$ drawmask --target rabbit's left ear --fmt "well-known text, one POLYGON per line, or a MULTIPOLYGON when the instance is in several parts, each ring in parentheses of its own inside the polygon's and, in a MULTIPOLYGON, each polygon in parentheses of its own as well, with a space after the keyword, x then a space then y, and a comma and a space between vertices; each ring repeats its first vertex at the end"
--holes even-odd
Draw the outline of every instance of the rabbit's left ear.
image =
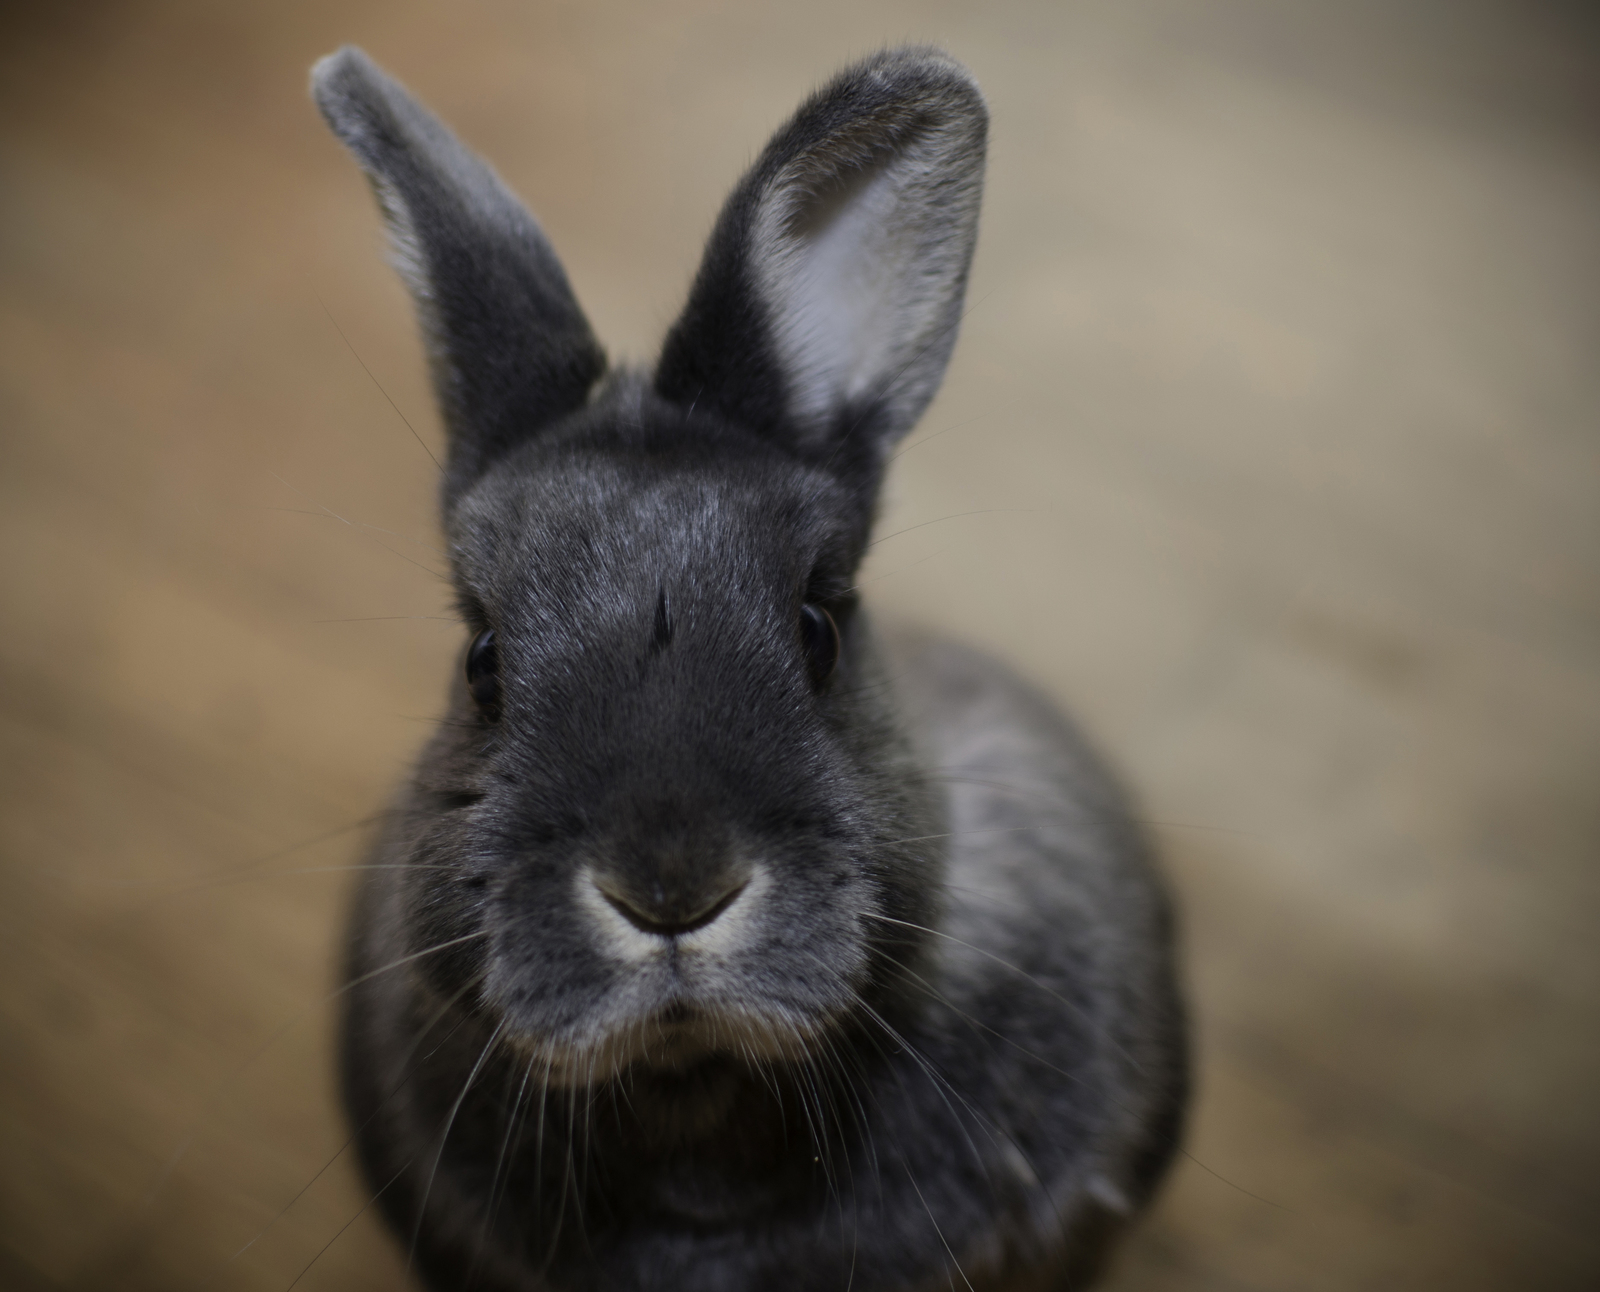
POLYGON ((311 92, 329 125, 362 164, 385 212, 400 269, 409 284, 428 339, 436 386, 451 435, 444 488, 446 508, 499 454, 583 404, 606 362, 569 285, 564 271, 538 224, 487 165, 462 145, 445 126, 355 47, 347 47, 314 65, 311 92))
POLYGON ((712 234, 686 309, 667 337, 655 379, 657 393, 685 407, 696 405, 841 466, 862 454, 879 463, 887 446, 912 426, 938 388, 956 336, 975 237, 983 174, 987 115, 983 99, 965 69, 935 49, 905 48, 877 55, 844 72, 799 109, 732 193, 712 234))

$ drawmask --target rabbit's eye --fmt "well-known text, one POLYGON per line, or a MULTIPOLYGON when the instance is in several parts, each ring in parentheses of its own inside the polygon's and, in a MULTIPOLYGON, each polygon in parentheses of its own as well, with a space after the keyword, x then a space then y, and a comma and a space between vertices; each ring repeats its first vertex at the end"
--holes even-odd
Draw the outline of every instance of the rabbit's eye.
POLYGON ((840 640, 838 628, 831 614, 823 607, 814 603, 807 603, 802 608, 800 618, 801 638, 806 652, 808 668, 813 686, 820 689, 832 675, 837 665, 840 652, 840 640))
POLYGON ((485 629, 474 638, 467 652, 465 664, 466 680, 473 699, 485 716, 492 720, 497 719, 499 703, 498 658, 494 629, 485 629))

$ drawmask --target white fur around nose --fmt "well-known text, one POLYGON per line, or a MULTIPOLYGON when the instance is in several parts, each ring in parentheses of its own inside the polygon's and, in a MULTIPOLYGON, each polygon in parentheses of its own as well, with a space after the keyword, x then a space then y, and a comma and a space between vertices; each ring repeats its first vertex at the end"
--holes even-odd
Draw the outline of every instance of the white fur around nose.
POLYGON ((673 937, 642 931, 617 911, 600 891, 587 868, 580 868, 575 875, 575 894, 578 907, 588 917, 601 949, 622 964, 639 967, 666 959, 675 952, 686 965, 698 960, 723 958, 755 943, 750 920, 772 882, 765 868, 757 864, 740 895, 713 921, 691 932, 673 937))
POLYGON ((763 865, 755 864, 744 888, 728 907, 713 921, 677 938, 681 955, 690 963, 698 960, 726 958, 755 944, 755 913, 759 910, 772 883, 769 873, 763 865))
POLYGON ((639 966, 666 958, 670 950, 670 939, 640 930, 613 908, 601 892, 587 868, 579 868, 574 876, 576 902, 590 922, 601 948, 613 958, 625 964, 639 966))

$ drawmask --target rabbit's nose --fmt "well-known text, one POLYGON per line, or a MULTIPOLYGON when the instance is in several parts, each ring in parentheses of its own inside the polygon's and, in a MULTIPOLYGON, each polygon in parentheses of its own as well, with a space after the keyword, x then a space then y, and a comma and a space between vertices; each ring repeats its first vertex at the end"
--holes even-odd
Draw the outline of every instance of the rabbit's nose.
POLYGON ((610 906, 641 931, 666 937, 683 935, 707 926, 724 913, 737 899, 747 886, 748 877, 742 876, 709 894, 702 893, 688 900, 668 894, 659 888, 648 894, 634 889, 625 889, 606 877, 592 876, 596 889, 610 906))

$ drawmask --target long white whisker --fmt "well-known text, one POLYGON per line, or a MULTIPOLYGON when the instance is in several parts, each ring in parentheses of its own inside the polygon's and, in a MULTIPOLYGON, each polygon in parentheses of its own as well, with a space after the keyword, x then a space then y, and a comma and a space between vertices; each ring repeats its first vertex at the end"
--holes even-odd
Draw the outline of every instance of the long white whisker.
POLYGON ((970 1292, 974 1292, 973 1287, 945 1237, 933 1213, 908 1167, 906 1167, 907 1177, 928 1215, 931 1222, 955 1269, 970 1292))
MULTIPOLYGON (((1192 831, 1224 834, 1245 839, 1260 840, 1259 833, 1227 827, 1189 822, 1178 822, 1140 816, 1124 811, 1096 807, 1090 810, 1091 814, 1101 820, 1115 820, 1159 830, 1192 831)), ((1062 803, 1046 795, 1005 782, 949 772, 940 772, 932 775, 930 779, 957 784, 967 784, 999 790, 1025 802, 1059 811, 1062 803)))
POLYGON ((316 294, 318 300, 330 322, 358 363, 363 369, 408 429, 438 470, 442 472, 444 468, 437 457, 359 354, 321 296, 316 294))
POLYGON ((981 1166, 992 1182, 992 1175, 989 1161, 973 1141, 963 1119, 948 1098, 953 1094, 970 1116, 989 1135, 990 1141, 998 1146, 987 1119, 973 1109, 970 1103, 918 1048, 889 1024, 878 1012, 862 1001, 862 1007, 878 1026, 911 1057, 931 1083, 949 1112, 954 1123, 960 1129, 975 1162, 981 1166))
MULTIPOLYGON (((513 1137, 520 1142, 524 1098, 537 1055, 530 1055, 512 1104, 500 1150, 496 1162, 478 1246, 464 1286, 469 1288, 473 1282, 500 1205, 504 1194, 497 1194, 502 1181, 502 1172, 506 1167, 508 1152, 514 1157, 513 1137)), ((505 1187, 509 1192, 509 1171, 505 1187)))
POLYGON ((407 1257, 406 1268, 408 1274, 412 1266, 421 1232, 425 1222, 427 1206, 449 1134, 460 1108, 506 1024, 503 1018, 496 1026, 480 1053, 452 1106, 444 1126, 431 1170, 417 1210, 416 1223, 407 1257))
MULTIPOLYGON (((931 997, 960 1017, 975 1029, 982 1029, 1017 1049, 1030 1058, 1076 1084, 1088 1086, 1089 1082, 1080 1075, 1066 1072, 1009 1037, 982 1023, 961 1009, 914 971, 906 967, 903 971, 916 980, 931 997)), ((1043 1187, 1057 1213, 1061 1214, 1050 1183, 1038 1169, 1026 1151, 1014 1136, 999 1127, 995 1127, 1028 1166, 1034 1177, 1043 1187)), ((1111 1100, 1125 1112, 1133 1112, 1112 1094, 1111 1100)))
POLYGON ((284 1292, 292 1292, 310 1270, 346 1231, 377 1202, 384 1192, 398 1180, 411 1165, 415 1158, 407 1160, 395 1174, 382 1186, 371 1197, 324 1245, 299 1273, 284 1292))
MULTIPOLYGON (((1014 973, 1065 1006, 1081 1019, 1089 1023, 1099 1035, 1104 1033, 1084 1007, 1062 996, 1032 975, 992 952, 937 929, 862 910, 861 917, 901 926, 943 938, 985 957, 1014 973)), ((1105 1034, 1104 1038, 1135 1070, 1142 1070, 1142 1065, 1113 1037, 1105 1034)))
MULTIPOLYGON (((353 979, 296 1013, 276 1031, 256 1050, 221 1078, 203 1102, 208 1106, 228 1084, 236 1080, 312 1012, 330 1003, 360 984, 400 966, 479 937, 487 936, 487 932, 481 931, 409 955, 353 979)), ((168 1184, 201 1131, 198 1124, 177 1148, 147 1197, 147 1205, 153 1204, 168 1184)))
POLYGON ((211 880, 225 881, 236 876, 246 876, 278 859, 319 845, 373 824, 391 813, 386 809, 356 821, 273 851, 257 858, 234 865, 188 875, 156 879, 109 879, 86 881, 112 888, 164 888, 177 885, 179 893, 189 890, 184 886, 204 887, 211 880))
MULTIPOLYGON (((387 532, 349 519, 320 504, 276 474, 269 472, 278 482, 310 503, 321 514, 338 521, 355 531, 371 538, 371 534, 365 531, 387 532)), ((373 538, 375 544, 399 558, 428 573, 436 579, 448 582, 449 576, 444 572, 436 570, 424 563, 406 555, 385 543, 373 538)), ((402 541, 410 541, 397 534, 393 536, 402 541)))
MULTIPOLYGON (((229 1258, 229 1263, 237 1260, 277 1224, 351 1146, 365 1129, 377 1118, 388 1103, 415 1074, 419 1066, 412 1063, 428 1034, 448 1012, 477 982, 476 977, 463 985, 455 994, 445 1001, 418 1033, 401 1061, 402 1074, 378 1102, 377 1107, 276 1215, 229 1258)), ((440 1042, 445 1043, 465 1021, 464 1015, 440 1042)))

